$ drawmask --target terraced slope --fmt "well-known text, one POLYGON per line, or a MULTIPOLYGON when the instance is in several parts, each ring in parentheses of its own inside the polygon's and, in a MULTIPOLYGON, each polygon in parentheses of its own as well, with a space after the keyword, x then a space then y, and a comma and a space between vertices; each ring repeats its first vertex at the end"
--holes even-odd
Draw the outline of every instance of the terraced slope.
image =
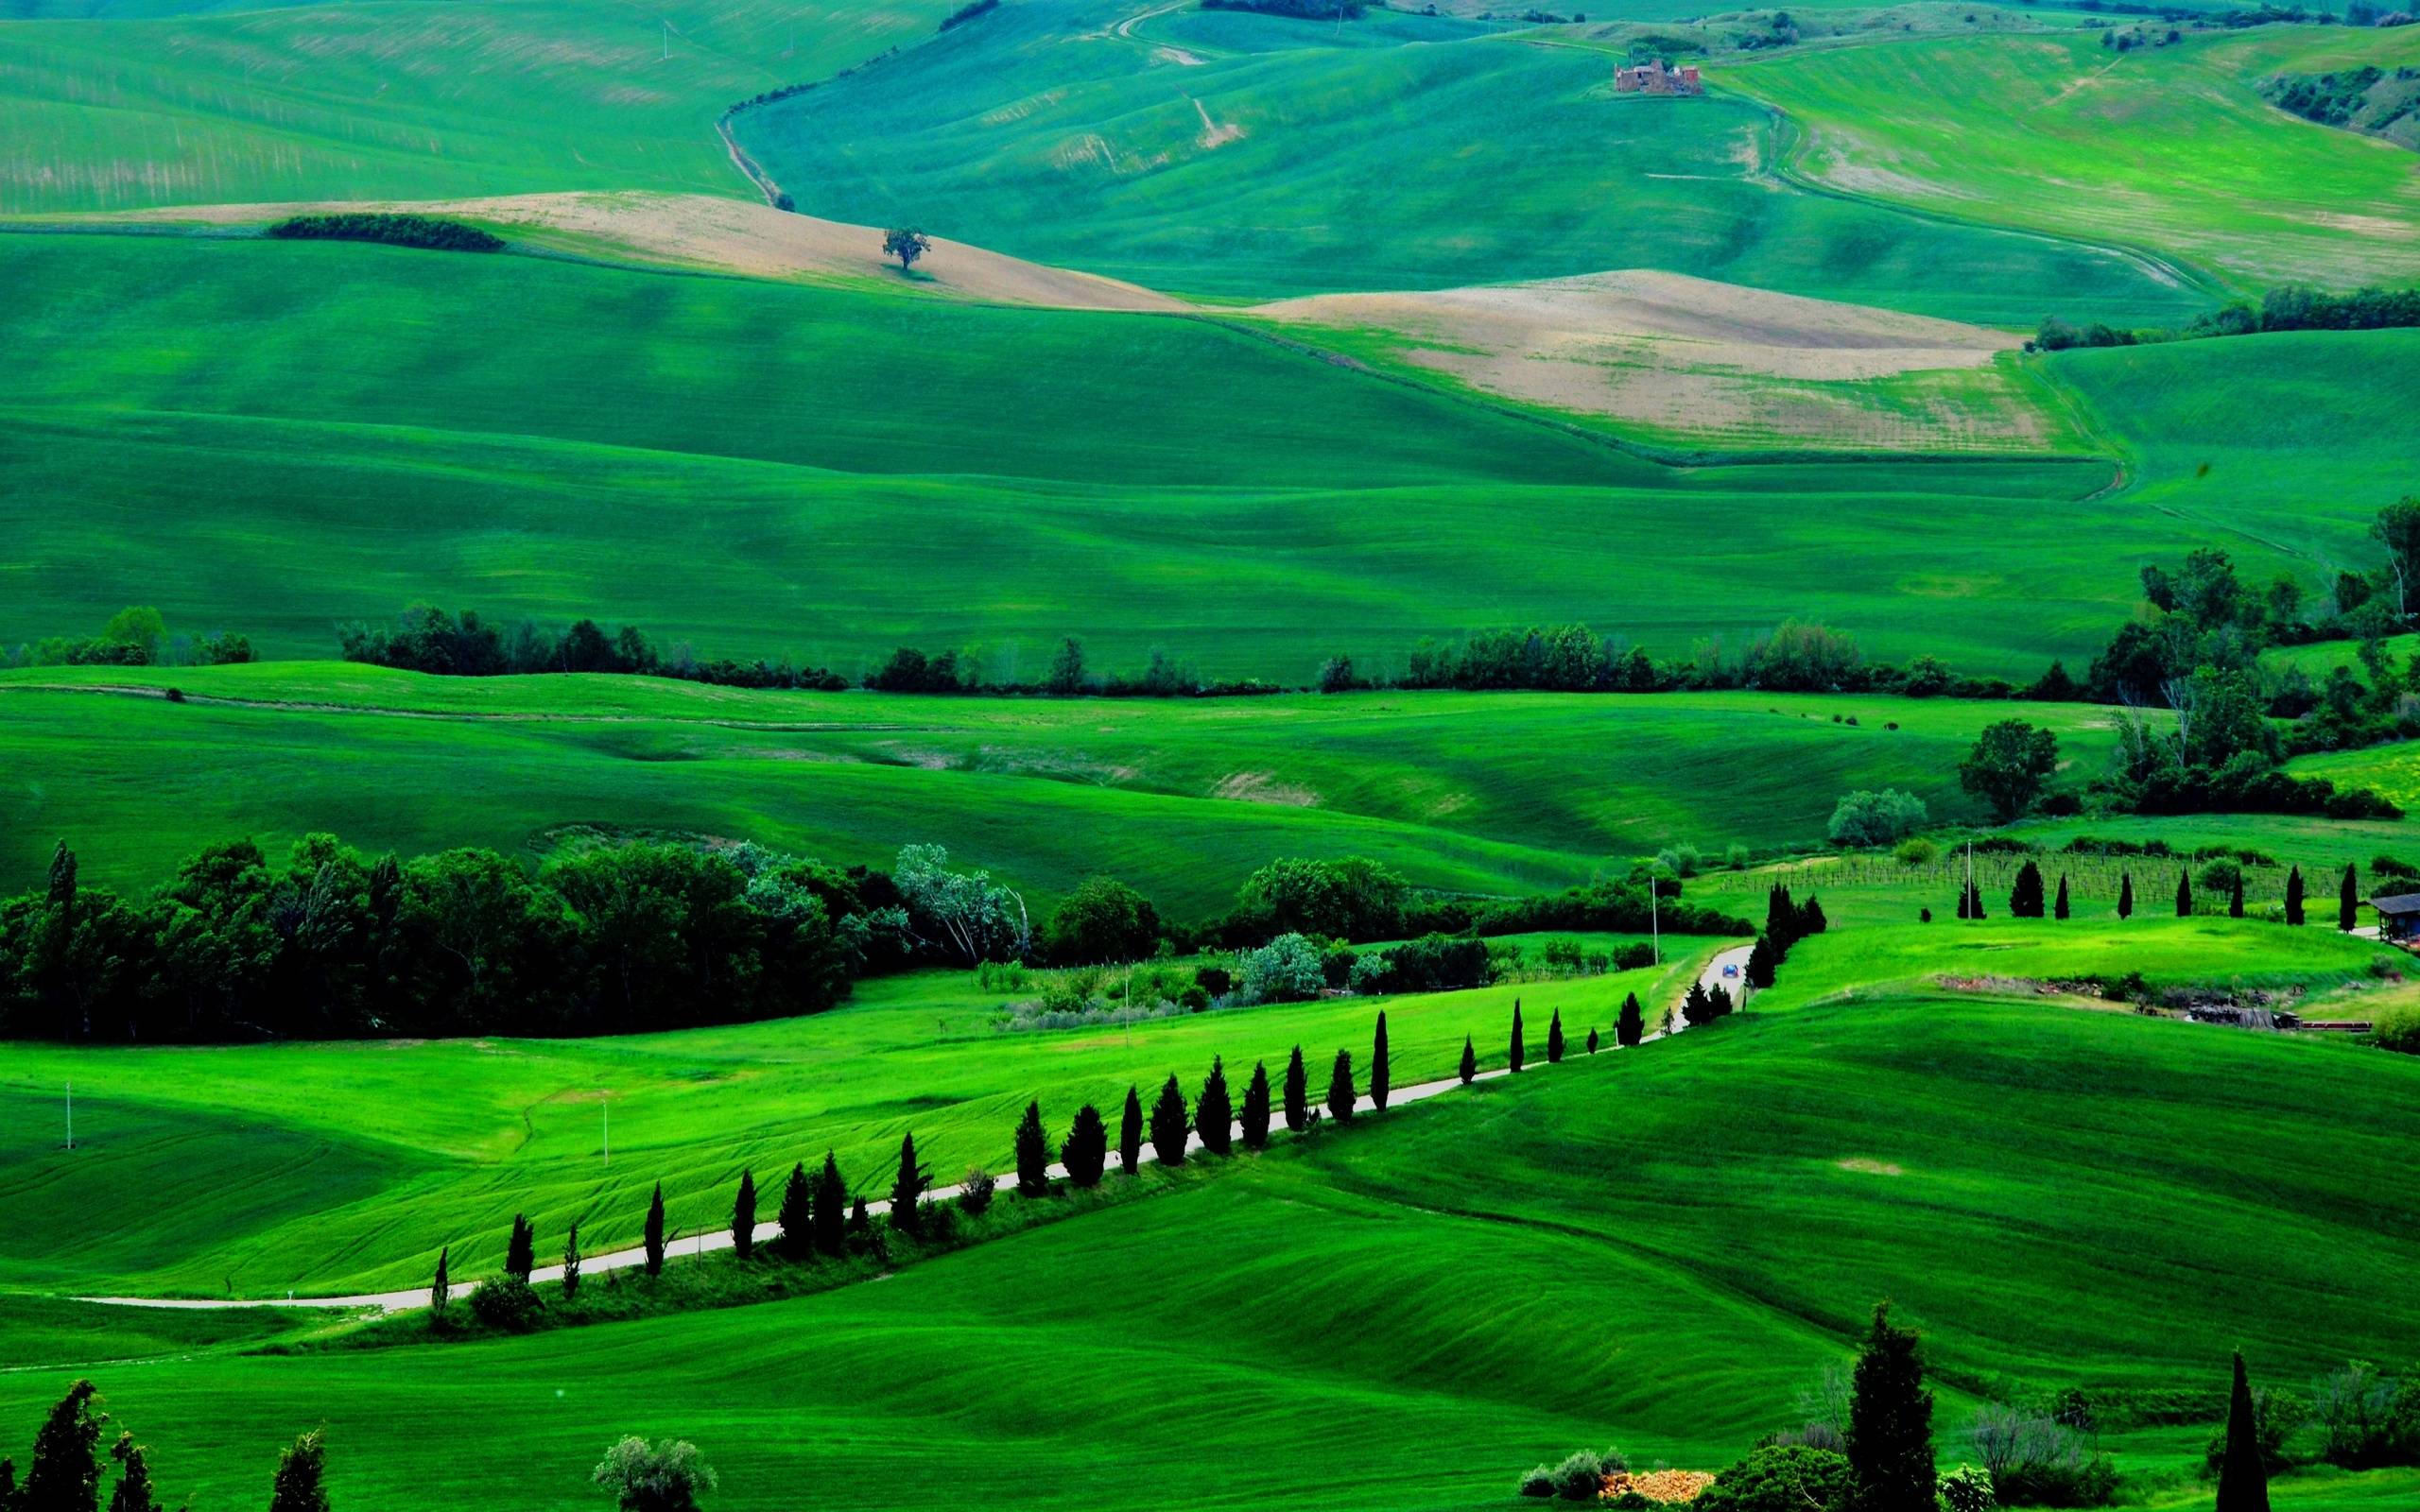
POLYGON ((1674 102, 1613 95, 1606 54, 1525 35, 1381 48, 1242 43, 1247 36, 1293 39, 1322 29, 1267 18, 1232 19, 1226 51, 1187 32, 1182 44, 1157 44, 1150 8, 1121 0, 1033 0, 848 79, 743 116, 737 129, 748 149, 813 213, 854 221, 909 222, 1024 257, 1108 273, 1177 292, 1261 297, 1353 289, 1424 289, 1643 267, 1992 324, 2031 328, 2055 299, 2115 318, 2177 314, 2205 301, 2119 257, 2032 237, 1931 222, 1852 199, 1796 192, 1772 179, 1769 112, 1735 96, 1674 102))
POLYGON ((2420 156, 2382 141, 2307 123, 2265 103, 2256 84, 2281 68, 2306 73, 2367 61, 2389 69, 2420 61, 2420 38, 2407 29, 2265 28, 2247 35, 2189 35, 2177 43, 2118 52, 2100 45, 2098 27, 2065 36, 1915 41, 1779 57, 1726 71, 1725 84, 1786 111, 1807 133, 1798 168, 1828 186, 1972 222, 2005 225, 2139 248, 2251 289, 2291 279, 2344 288, 2366 281, 2407 282, 2420 255, 2420 156))

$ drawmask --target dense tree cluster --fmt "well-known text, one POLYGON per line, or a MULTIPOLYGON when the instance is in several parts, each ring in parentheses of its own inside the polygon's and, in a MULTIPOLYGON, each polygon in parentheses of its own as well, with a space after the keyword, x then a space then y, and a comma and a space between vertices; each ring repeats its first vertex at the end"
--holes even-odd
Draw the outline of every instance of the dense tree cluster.
POLYGON ((248 637, 236 632, 223 631, 199 636, 169 633, 161 611, 147 605, 125 608, 111 617, 98 634, 88 637, 46 637, 0 654, 0 666, 100 665, 109 666, 199 666, 251 662, 256 658, 248 637))
POLYGON ((475 252, 500 251, 507 246, 504 240, 481 229, 452 220, 412 214, 354 212, 296 215, 271 224, 263 234, 280 240, 343 240, 429 249, 475 252))
POLYGON ((845 679, 822 667, 798 667, 786 659, 778 662, 700 660, 684 644, 662 650, 637 627, 626 625, 610 633, 594 619, 580 618, 560 633, 525 619, 508 627, 482 618, 475 610, 452 613, 431 605, 415 605, 384 626, 354 622, 338 627, 338 641, 344 660, 434 675, 476 677, 562 673, 641 675, 746 688, 838 692, 849 686, 845 679))
MULTIPOLYGON (((110 1486, 109 1512, 163 1512, 148 1448, 122 1430, 104 1457, 99 1446, 111 1419, 92 1381, 79 1378, 47 1413, 36 1435, 21 1483, 15 1459, 0 1455, 0 1512, 94 1512, 100 1506, 106 1459, 117 1467, 116 1482, 110 1486)), ((324 1487, 325 1450, 323 1435, 316 1430, 303 1434, 280 1452, 271 1483, 269 1512, 329 1512, 330 1502, 324 1487)))
MULTIPOLYGON (((2279 284, 2269 289, 2258 306, 2239 300, 2199 317, 2183 328, 2131 330, 2097 322, 2079 327, 2054 316, 2044 320, 2031 345, 2033 350, 2044 351, 2158 344, 2174 341, 2297 331, 2357 331, 2420 326, 2420 289, 2391 289, 2371 285, 2339 296, 2298 284, 2279 284)), ((2317 119, 2342 109, 2348 114, 2380 76, 2375 67, 2325 76, 2281 77, 2269 82, 2270 97, 2287 110, 2317 119)))

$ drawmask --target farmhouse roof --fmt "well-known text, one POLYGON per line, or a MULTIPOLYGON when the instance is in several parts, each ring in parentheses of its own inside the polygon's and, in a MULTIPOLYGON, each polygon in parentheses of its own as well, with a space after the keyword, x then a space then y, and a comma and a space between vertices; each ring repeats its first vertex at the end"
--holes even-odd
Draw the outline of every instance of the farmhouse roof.
POLYGON ((2376 897, 2370 900, 2370 905, 2380 914, 2394 916, 2420 915, 2420 892, 2376 897))

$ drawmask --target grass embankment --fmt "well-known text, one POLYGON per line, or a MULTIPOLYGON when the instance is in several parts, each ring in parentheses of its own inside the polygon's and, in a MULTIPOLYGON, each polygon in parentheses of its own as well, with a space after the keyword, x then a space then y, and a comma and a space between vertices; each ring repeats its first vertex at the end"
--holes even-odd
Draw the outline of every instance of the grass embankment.
POLYGON ((1954 771, 1982 725, 2014 715, 2054 728, 2078 773, 2097 772, 2110 747, 2104 711, 2086 706, 1735 693, 1634 696, 1403 693, 1202 700, 1077 700, 746 692, 615 676, 442 679, 338 663, 270 663, 203 669, 37 668, 0 672, 0 754, 24 781, 0 796, 0 894, 40 880, 57 838, 69 837, 90 880, 147 885, 200 846, 250 833, 272 848, 317 829, 407 853, 477 843, 535 857, 579 827, 748 839, 851 863, 887 864, 902 844, 935 841, 1028 888, 1039 908, 1096 870, 1128 879, 1180 919, 1222 909, 1245 876, 1279 854, 1371 854, 1426 885, 1499 894, 1574 885, 1607 861, 1685 840, 1719 857, 1727 845, 1816 844, 1841 791, 1889 785, 1919 793, 1941 819, 1979 816, 1954 771), (187 702, 68 688, 182 689, 187 702))
MULTIPOLYGON (((1886 1295, 1927 1333, 1948 1456, 1981 1388, 2080 1385, 2112 1402, 2135 1390, 2205 1389, 2216 1411, 2226 1346, 2239 1341, 2267 1379, 2290 1385, 2353 1354, 2394 1360, 2420 1349, 2420 1320, 2403 1280, 2420 1257, 2407 1225, 2420 1064, 2356 1050, 2052 1006, 1920 999, 1766 1016, 1452 1097, 1168 1192, 911 1267, 888 1281, 767 1305, 462 1347, 268 1359, 216 1355, 101 1371, 112 1408, 146 1439, 168 1486, 232 1502, 266 1474, 267 1446, 324 1421, 340 1502, 570 1497, 603 1444, 625 1431, 694 1436, 723 1472, 721 1505, 788 1507, 804 1485, 835 1507, 897 1505, 908 1464, 979 1465, 989 1505, 1246 1508, 1317 1500, 1353 1507, 1467 1507, 1501 1503, 1517 1469, 1582 1443, 1617 1442, 1636 1459, 1714 1467, 1794 1416, 1796 1392, 1848 1351, 1869 1303, 1886 1295), (1138 1482, 1131 1446, 1162 1436, 1187 1446, 1138 1482)), ((2395 1504, 2408 1476, 2279 1482, 2278 1502, 2313 1512, 2395 1504)), ((2205 1429, 2176 1427, 2113 1436, 2127 1469, 2156 1480, 2196 1455, 2205 1429)), ((28 1427, 69 1373, 40 1369, 0 1376, 0 1419, 28 1427)))
POLYGON ((1387 1009, 1396 1085, 1452 1075, 1466 1034, 1476 1037, 1483 1066, 1503 1064, 1512 999, 1524 1000, 1535 1046, 1558 1006, 1576 1043, 1591 1022, 1609 1028, 1626 992, 1660 1005, 1674 1001, 1713 941, 1673 941, 1665 969, 1389 1000, 1339 1000, 1060 1031, 1002 1031, 994 1021, 1008 993, 982 993, 961 973, 930 973, 862 984, 856 1005, 814 1018, 654 1036, 560 1041, 470 1040, 90 1052, 12 1045, 0 1082, 0 1197, 25 1217, 0 1239, 0 1280, 30 1287, 277 1296, 290 1287, 328 1295, 426 1282, 441 1246, 452 1244, 457 1277, 497 1269, 511 1213, 527 1211, 552 1247, 574 1220, 592 1252, 635 1245, 651 1186, 662 1179, 672 1225, 683 1234, 726 1226, 740 1167, 751 1166, 769 1193, 793 1163, 836 1148, 850 1184, 876 1197, 889 1192, 902 1134, 914 1133, 924 1161, 946 1183, 975 1162, 1008 1170, 1011 1132, 1028 1098, 1042 1100, 1055 1140, 1083 1100, 1115 1113, 1131 1083, 1150 1093, 1175 1073, 1190 1096, 1221 1054, 1237 1092, 1257 1058, 1276 1076, 1300 1042, 1322 1095, 1336 1050, 1351 1049, 1365 1083, 1374 1014, 1387 1009), (78 1149, 60 1149, 60 1088, 76 1083, 78 1149))
POLYGON ((1312 26, 1264 17, 1221 17, 1214 39, 1179 25, 1167 43, 1193 64, 1172 68, 1148 20, 1128 36, 1114 25, 1139 9, 1107 0, 1051 0, 1010 8, 876 69, 742 118, 740 140, 813 213, 874 223, 920 217, 961 240, 1181 291, 1254 299, 1340 289, 1429 288, 1643 266, 1927 314, 2030 328, 2057 301, 2088 303, 2108 318, 2187 311, 2205 301, 2103 251, 1900 215, 1890 208, 1777 186, 1771 176, 1768 112, 1735 96, 1679 101, 1616 97, 1605 53, 1499 36, 1391 48, 1332 48, 1312 26))
POLYGON ((2100 45, 2099 26, 2060 36, 1927 40, 1783 56, 1725 71, 1723 82, 1786 111, 1807 130, 1798 169, 1835 188, 1953 217, 2133 247, 2209 270, 2243 289, 2296 279, 2338 287, 2410 276, 2410 240, 2420 232, 2420 193, 2404 148, 2293 118, 2260 98, 2258 81, 2280 70, 2309 72, 2370 63, 2390 69, 2420 59, 2420 38, 2394 30, 2266 28, 2253 35, 2189 35, 2178 43, 2120 52, 2100 45))

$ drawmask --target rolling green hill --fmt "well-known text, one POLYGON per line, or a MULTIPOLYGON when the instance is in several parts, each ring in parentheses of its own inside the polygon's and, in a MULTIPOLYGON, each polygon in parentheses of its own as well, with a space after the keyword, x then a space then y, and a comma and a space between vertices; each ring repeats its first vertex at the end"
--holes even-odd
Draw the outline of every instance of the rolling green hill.
MULTIPOLYGON (((2420 222, 2420 158, 2385 142, 2309 124, 2266 104, 2256 87, 2269 74, 2375 63, 2390 69, 2420 60, 2420 37, 2404 30, 2261 28, 2250 34, 2188 35, 2176 43, 2119 52, 2100 44, 2098 24, 2065 37, 1927 40, 1782 56, 1727 71, 1724 83, 1788 112, 1806 131, 1797 168, 1831 187, 1967 221, 2011 226, 2138 249, 2212 272, 2241 288, 2297 279, 2337 287, 2409 278, 2420 222)), ((2149 35, 2165 38, 2167 23, 2152 23, 2149 35)))
POLYGON ((1163 45, 1146 9, 1118 0, 1028 0, 853 77, 741 117, 739 137, 806 211, 851 220, 913 223, 1002 250, 1192 293, 1265 297, 1335 289, 1426 288, 1640 266, 1995 324, 2031 327, 2052 304, 2090 304, 2109 318, 2174 315, 2205 302, 2122 258, 2050 240, 1940 223, 1842 197, 1801 194, 1772 177, 1769 112, 1735 96, 1674 102, 1614 95, 1607 54, 1540 33, 1380 49, 1323 46, 1314 26, 1266 18, 1222 19, 1220 33, 1304 39, 1287 47, 1219 45, 1180 28, 1163 45))
MULTIPOLYGON (((695 1437, 724 1474, 720 1506, 786 1508, 810 1486, 819 1505, 874 1508, 925 1498, 914 1467, 942 1462, 997 1506, 1501 1505, 1517 1470, 1582 1443, 1619 1443, 1637 1462, 1718 1467, 1759 1433, 1796 1422, 1796 1394, 1846 1354, 1868 1304, 1885 1295, 1927 1332, 1946 1458, 1982 1390, 2079 1385, 2102 1399, 2182 1387, 2217 1401, 2224 1342, 2241 1342, 2263 1379, 2291 1383, 2351 1354, 2397 1359, 2420 1343, 2403 1278, 2419 1258, 2403 1225, 2417 1066, 2395 1057, 2112 1014, 1927 997, 1756 1018, 1401 1110, 1380 1125, 1162 1186, 1156 1194, 817 1297, 500 1343, 268 1358, 211 1354, 100 1368, 110 1406, 152 1447, 164 1484, 233 1503, 266 1479, 268 1445, 325 1422, 338 1503, 570 1499, 606 1441, 628 1431, 695 1437), (1134 1443, 1182 1441, 1149 1477, 1132 1472, 1134 1443)), ((2158 1505, 2192 1505, 2175 1476, 2206 1433, 2199 1427, 2117 1435, 2111 1441, 2158 1505)), ((2393 1505, 2409 1475, 2279 1481, 2278 1504, 2314 1511, 2393 1505)), ((69 1371, 0 1374, 0 1417, 22 1435, 69 1371)))

